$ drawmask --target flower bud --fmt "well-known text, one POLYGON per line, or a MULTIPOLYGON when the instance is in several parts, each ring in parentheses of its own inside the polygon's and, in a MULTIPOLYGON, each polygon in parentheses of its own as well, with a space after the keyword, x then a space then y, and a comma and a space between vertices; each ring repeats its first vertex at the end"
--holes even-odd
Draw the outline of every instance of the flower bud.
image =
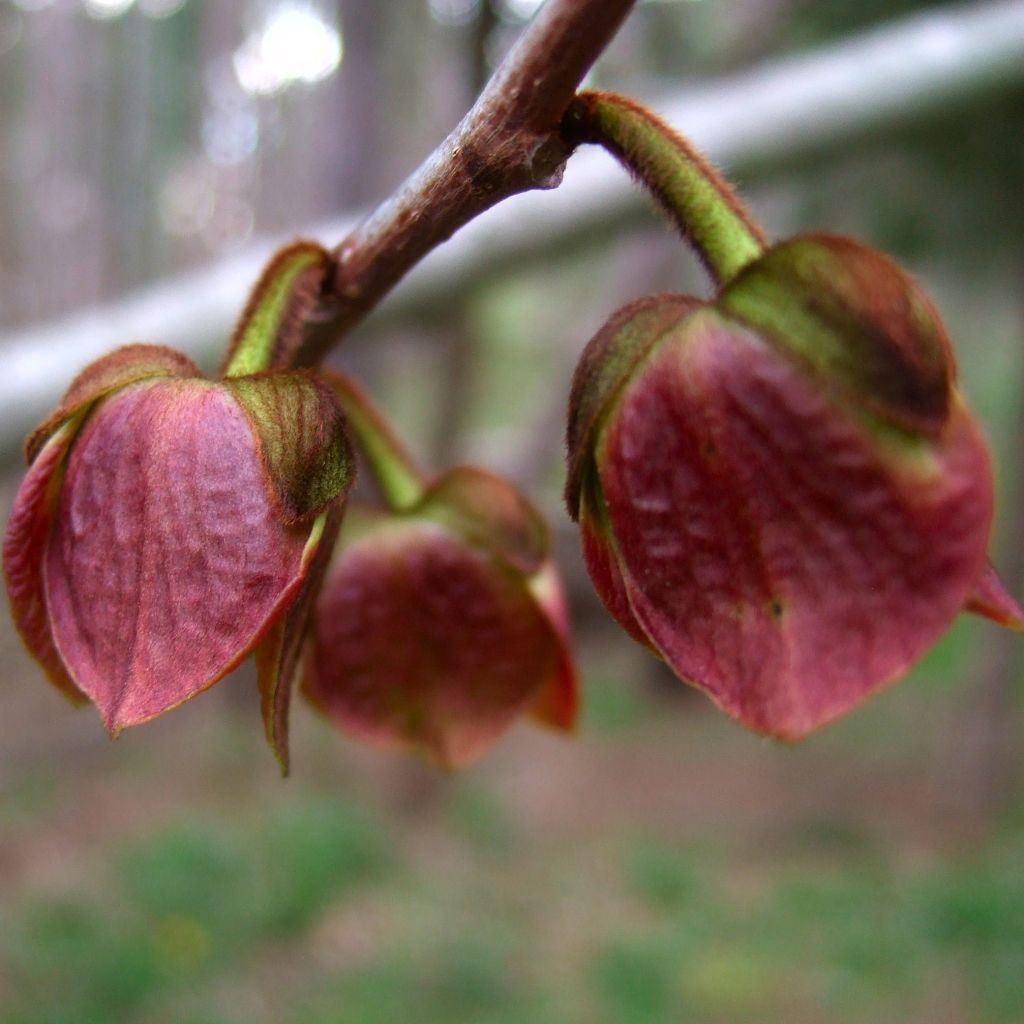
POLYGON ((277 252, 257 283, 230 342, 221 379, 208 381, 186 357, 163 347, 131 344, 93 363, 76 378, 55 413, 26 442, 30 470, 17 496, 3 543, 4 572, 16 627, 52 682, 75 702, 94 701, 111 734, 153 718, 214 684, 254 651, 267 738, 287 771, 287 716, 293 675, 311 602, 337 531, 354 463, 337 402, 323 380, 306 373, 267 372, 287 364, 333 260, 317 243, 298 241, 277 252))
POLYGON ((29 439, 30 470, 17 496, 4 541, 4 569, 15 622, 25 642, 53 683, 73 699, 93 701, 111 734, 155 717, 211 686, 257 650, 269 734, 283 764, 286 758, 285 717, 290 669, 318 554, 334 533, 351 476, 351 458, 341 416, 329 390, 312 376, 295 372, 208 381, 184 356, 153 345, 122 348, 88 367, 72 385, 55 415, 29 439))
POLYGON ((576 375, 570 407, 568 506, 580 522, 585 558, 602 600, 621 624, 734 717, 759 732, 795 739, 836 717, 906 670, 966 606, 1020 629, 1024 616, 986 564, 993 503, 991 470, 985 442, 957 391, 951 350, 935 310, 909 277, 885 257, 849 240, 810 235, 782 243, 739 270, 711 304, 676 295, 647 298, 618 312, 589 344, 576 375))
POLYGON ((353 510, 348 516, 316 606, 303 688, 310 701, 346 732, 379 745, 411 747, 445 767, 460 767, 477 758, 523 712, 561 731, 573 728, 577 704, 576 680, 568 650, 567 619, 559 582, 549 558, 545 523, 523 497, 505 481, 473 468, 451 470, 429 487, 415 506, 401 511, 353 510))

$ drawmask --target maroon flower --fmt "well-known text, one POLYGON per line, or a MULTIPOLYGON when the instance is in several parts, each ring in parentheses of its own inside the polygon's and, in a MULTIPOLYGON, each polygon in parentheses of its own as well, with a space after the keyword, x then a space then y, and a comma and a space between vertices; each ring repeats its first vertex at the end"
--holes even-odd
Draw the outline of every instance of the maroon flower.
POLYGON ((352 470, 340 413, 329 391, 314 377, 303 374, 258 374, 215 381, 206 379, 185 357, 161 347, 137 345, 121 349, 89 366, 72 385, 56 413, 27 442, 30 469, 17 496, 4 541, 4 570, 15 622, 25 642, 53 683, 74 700, 92 700, 112 734, 155 717, 211 686, 256 651, 269 739, 286 763, 286 717, 290 677, 318 568, 336 530, 352 470))
POLYGON ((777 245, 737 274, 710 305, 678 295, 646 298, 618 312, 590 343, 575 377, 569 424, 569 509, 580 521, 585 557, 598 591, 616 620, 735 718, 759 732, 795 739, 845 712, 873 691, 900 675, 931 645, 965 606, 1020 629, 1024 617, 986 563, 993 506, 991 469, 985 444, 955 385, 955 368, 945 333, 930 303, 904 272, 883 256, 854 242, 830 236, 806 236, 777 245))
POLYGON ((548 558, 546 529, 541 518, 518 492, 501 479, 475 469, 460 468, 443 475, 411 508, 401 511, 351 510, 317 602, 303 687, 308 699, 346 732, 381 745, 412 747, 446 767, 461 767, 478 757, 523 712, 559 730, 572 729, 577 709, 576 679, 568 649, 566 610, 558 578, 548 558))

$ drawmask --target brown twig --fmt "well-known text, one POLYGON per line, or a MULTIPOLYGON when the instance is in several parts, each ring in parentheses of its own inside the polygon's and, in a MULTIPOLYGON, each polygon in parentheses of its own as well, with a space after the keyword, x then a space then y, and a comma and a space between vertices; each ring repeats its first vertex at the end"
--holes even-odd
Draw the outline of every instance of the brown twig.
POLYGON ((559 121, 582 79, 634 5, 635 0, 548 0, 486 86, 479 99, 455 130, 411 177, 337 248, 337 271, 316 320, 307 333, 294 361, 301 366, 321 362, 332 346, 368 313, 409 269, 466 223, 505 198, 521 192, 558 186, 570 149, 559 133, 559 121))

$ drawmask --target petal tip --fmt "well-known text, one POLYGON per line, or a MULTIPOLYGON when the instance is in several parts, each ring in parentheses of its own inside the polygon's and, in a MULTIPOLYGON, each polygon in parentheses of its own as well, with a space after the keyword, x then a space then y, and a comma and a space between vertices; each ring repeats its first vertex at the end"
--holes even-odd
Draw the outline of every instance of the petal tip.
POLYGON ((987 563, 965 605, 965 610, 989 619, 999 625, 1016 632, 1024 632, 1024 609, 1008 590, 991 563, 987 563))

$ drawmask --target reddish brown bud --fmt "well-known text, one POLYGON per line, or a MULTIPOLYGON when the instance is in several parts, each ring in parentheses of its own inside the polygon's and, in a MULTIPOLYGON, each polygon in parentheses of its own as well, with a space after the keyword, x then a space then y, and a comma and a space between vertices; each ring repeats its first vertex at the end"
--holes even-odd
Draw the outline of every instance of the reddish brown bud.
POLYGON ((576 377, 570 409, 568 506, 579 514, 585 556, 595 583, 609 610, 630 633, 662 655, 680 677, 704 690, 727 712, 757 731, 794 739, 836 717, 906 670, 966 607, 1018 627, 1024 615, 990 572, 985 556, 992 513, 992 481, 986 445, 957 392, 950 349, 935 311, 909 278, 886 258, 846 240, 817 236, 781 244, 741 271, 712 305, 663 296, 629 307, 592 341, 576 377))
POLYGON ((476 470, 459 469, 442 476, 413 509, 399 513, 369 512, 348 519, 317 604, 304 690, 310 700, 346 732, 379 744, 414 748, 445 767, 460 767, 477 758, 523 712, 560 730, 571 729, 577 712, 576 681, 568 651, 567 620, 560 585, 548 558, 544 524, 523 497, 502 480, 476 470))
MULTIPOLYGON (((319 546, 330 532, 351 478, 351 460, 338 413, 329 394, 307 375, 267 375, 216 382, 205 379, 184 357, 147 346, 132 346, 95 363, 74 383, 57 414, 32 445, 36 457, 16 499, 4 543, 4 569, 15 621, 29 649, 62 691, 94 701, 111 733, 150 719, 202 691, 233 669, 277 628, 300 630, 297 600, 309 582, 319 546)), ((264 690, 279 694, 284 658, 264 658, 264 690)), ((285 757, 283 729, 271 729, 279 756, 285 757)), ((273 638, 286 647, 295 643, 290 634, 273 638)))

